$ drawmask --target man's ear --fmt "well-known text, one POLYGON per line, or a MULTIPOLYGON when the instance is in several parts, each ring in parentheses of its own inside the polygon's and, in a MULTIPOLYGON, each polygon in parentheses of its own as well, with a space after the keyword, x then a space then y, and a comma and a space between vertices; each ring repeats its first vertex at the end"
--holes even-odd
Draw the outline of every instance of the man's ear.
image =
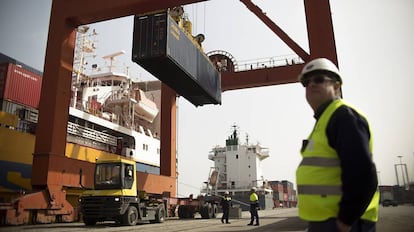
POLYGON ((341 83, 337 81, 337 82, 334 83, 334 88, 336 95, 342 98, 342 94, 341 83))

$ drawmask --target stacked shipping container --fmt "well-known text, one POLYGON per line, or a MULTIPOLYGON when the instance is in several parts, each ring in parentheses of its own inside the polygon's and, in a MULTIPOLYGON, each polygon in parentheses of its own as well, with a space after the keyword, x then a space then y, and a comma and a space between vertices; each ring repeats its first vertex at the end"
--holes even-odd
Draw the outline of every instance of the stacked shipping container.
POLYGON ((0 53, 0 100, 19 104, 36 109, 37 109, 39 104, 42 81, 42 74, 41 72, 19 62, 5 55, 0 53))
POLYGON ((274 202, 274 206, 275 208, 282 207, 296 207, 297 201, 296 192, 294 189, 293 183, 286 180, 282 180, 284 181, 270 181, 269 183, 272 189, 274 194, 273 198, 274 202))
POLYGON ((37 109, 39 104, 42 80, 42 77, 23 68, 22 66, 10 63, 5 63, 0 65, 0 99, 6 100, 17 103, 37 109))
POLYGON ((13 114, 18 115, 20 119, 16 129, 31 132, 29 133, 34 133, 35 129, 35 124, 37 121, 37 110, 39 105, 42 81, 42 74, 40 71, 36 70, 5 55, 0 53, 0 111, 2 111, 13 114))

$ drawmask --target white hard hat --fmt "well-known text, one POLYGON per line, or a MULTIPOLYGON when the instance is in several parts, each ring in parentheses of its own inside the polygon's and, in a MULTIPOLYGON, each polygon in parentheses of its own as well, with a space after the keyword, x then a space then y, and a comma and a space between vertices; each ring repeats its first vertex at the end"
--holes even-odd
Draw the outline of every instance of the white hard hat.
POLYGON ((230 193, 227 191, 226 190, 224 194, 228 195, 230 193))
POLYGON ((252 187, 251 189, 252 191, 256 191, 256 187, 252 187))
POLYGON ((342 84, 341 74, 340 73, 337 67, 333 62, 326 58, 317 58, 307 63, 302 70, 301 74, 299 75, 298 80, 300 81, 304 78, 306 74, 316 71, 326 71, 334 74, 335 75, 337 80, 342 84))

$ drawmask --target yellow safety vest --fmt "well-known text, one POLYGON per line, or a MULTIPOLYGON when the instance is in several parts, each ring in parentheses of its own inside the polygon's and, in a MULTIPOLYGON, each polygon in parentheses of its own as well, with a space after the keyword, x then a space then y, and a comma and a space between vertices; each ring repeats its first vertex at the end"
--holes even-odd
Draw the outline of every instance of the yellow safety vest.
POLYGON ((251 203, 259 201, 258 200, 258 195, 257 194, 253 192, 254 193, 251 193, 250 197, 250 201, 251 203))
MULTIPOLYGON (((307 221, 323 221, 329 218, 337 218, 339 210, 339 204, 342 194, 341 185, 342 187, 340 162, 337 153, 329 144, 326 134, 326 129, 329 121, 333 113, 342 105, 346 105, 354 109, 356 109, 349 105, 342 100, 338 99, 333 101, 325 110, 320 117, 308 139, 308 143, 301 153, 303 158, 296 172, 297 187, 298 193, 299 217, 307 221)), ((377 222, 378 217, 379 193, 377 190, 361 219, 377 222)), ((371 137, 369 143, 370 151, 372 155, 372 134, 369 127, 371 137)), ((365 117, 357 111, 363 117, 365 117)))

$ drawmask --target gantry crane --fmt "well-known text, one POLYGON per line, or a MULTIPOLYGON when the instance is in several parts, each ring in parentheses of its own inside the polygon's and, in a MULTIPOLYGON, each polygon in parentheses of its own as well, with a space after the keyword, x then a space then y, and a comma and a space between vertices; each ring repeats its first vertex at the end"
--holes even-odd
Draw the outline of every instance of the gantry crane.
MULTIPOLYGON (((66 131, 71 90, 76 30, 78 26, 133 15, 205 1, 204 0, 53 0, 50 21, 41 96, 39 107, 39 118, 37 128, 35 150, 33 157, 32 187, 38 191, 24 196, 17 201, 14 216, 10 216, 18 224, 25 220, 28 215, 27 209, 36 209, 38 221, 48 221, 48 217, 54 216, 59 217, 61 221, 73 221, 76 216, 76 211, 66 199, 63 187, 79 186, 79 170, 84 168, 84 176, 93 175, 93 170, 89 170, 85 161, 69 159, 65 155, 66 131)), ((305 62, 316 57, 325 57, 337 64, 337 58, 332 23, 329 0, 304 0, 308 36, 310 52, 306 52, 256 6, 251 0, 240 0, 251 11, 299 56, 305 62)), ((143 176, 145 183, 157 183, 161 192, 166 185, 170 190, 172 197, 176 195, 176 99, 176 91, 162 83, 161 92, 161 145, 160 176, 143 176)), ((295 64, 287 66, 274 67, 236 72, 221 72, 221 87, 222 91, 290 83, 296 82, 303 64, 295 64)))

